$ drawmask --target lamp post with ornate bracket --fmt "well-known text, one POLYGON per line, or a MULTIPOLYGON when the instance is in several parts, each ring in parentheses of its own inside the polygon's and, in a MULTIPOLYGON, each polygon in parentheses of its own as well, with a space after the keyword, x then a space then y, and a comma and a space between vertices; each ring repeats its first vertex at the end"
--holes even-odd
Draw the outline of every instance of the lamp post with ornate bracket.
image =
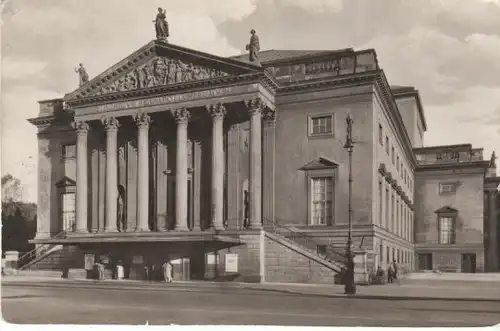
POLYGON ((349 113, 346 118, 347 129, 346 140, 344 147, 347 151, 349 156, 348 163, 349 161, 349 174, 348 181, 349 185, 348 190, 348 235, 346 251, 347 255, 347 268, 345 276, 345 294, 356 294, 356 288, 354 278, 354 258, 352 250, 352 184, 353 180, 352 175, 352 156, 354 145, 352 138, 352 129, 353 121, 349 113))

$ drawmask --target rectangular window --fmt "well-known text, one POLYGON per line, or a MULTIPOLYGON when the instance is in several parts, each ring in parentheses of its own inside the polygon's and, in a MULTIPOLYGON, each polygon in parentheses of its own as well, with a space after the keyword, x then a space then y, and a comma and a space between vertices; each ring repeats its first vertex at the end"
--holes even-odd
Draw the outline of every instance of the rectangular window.
POLYGON ((61 196, 61 211, 62 227, 63 231, 71 231, 74 229, 76 217, 75 200, 76 193, 63 193, 61 196))
POLYGON ((386 203, 385 204, 385 219, 384 223, 386 231, 388 229, 389 215, 389 189, 386 188, 385 199, 386 203))
POLYGON ((455 193, 456 189, 455 190, 456 184, 454 183, 440 183, 439 186, 439 194, 450 194, 455 193))
POLYGON ((382 146, 383 144, 383 129, 381 124, 379 124, 379 142, 382 146))
POLYGON ((399 204, 399 200, 396 196, 396 217, 395 226, 395 234, 399 236, 400 221, 399 216, 399 208, 400 208, 399 204))
POLYGON ((390 249, 391 248, 387 247, 386 252, 386 262, 389 263, 390 263, 390 249))
POLYGON ((397 160, 396 164, 397 172, 401 171, 400 170, 400 168, 399 164, 400 164, 399 160, 399 156, 397 156, 397 160))
POLYGON ((76 145, 71 144, 69 145, 64 145, 63 148, 63 155, 64 159, 76 158, 76 145))
POLYGON ((333 134, 334 120, 334 119, 333 115, 321 115, 323 116, 318 116, 310 117, 310 129, 309 131, 311 136, 314 136, 329 135, 333 134))
POLYGON ((383 260, 384 255, 383 254, 383 244, 380 244, 379 249, 379 254, 381 263, 383 260))
POLYGON ((326 255, 327 248, 326 250, 326 248, 327 246, 323 244, 319 244, 318 246, 317 244, 317 253, 320 255, 326 255))
POLYGON ((394 166, 395 162, 395 149, 393 146, 391 150, 391 155, 392 163, 394 166))
POLYGON ((402 180, 403 178, 403 163, 401 160, 400 167, 401 171, 400 174, 402 180))
POLYGON ((311 179, 311 213, 312 211, 311 219, 312 225, 324 225, 332 223, 333 213, 333 177, 317 177, 311 179))
POLYGON ((389 155, 389 147, 390 149, 389 144, 389 139, 387 135, 385 138, 385 147, 387 155, 389 155))
POLYGON ((395 212, 395 203, 394 194, 392 194, 391 199, 391 225, 390 232, 394 232, 395 212))
POLYGON ((383 186, 382 181, 379 181, 379 218, 379 222, 380 226, 382 226, 383 212, 383 186))
POLYGON ((453 217, 449 216, 441 216, 439 219, 439 243, 442 244, 454 244, 454 221, 453 217))

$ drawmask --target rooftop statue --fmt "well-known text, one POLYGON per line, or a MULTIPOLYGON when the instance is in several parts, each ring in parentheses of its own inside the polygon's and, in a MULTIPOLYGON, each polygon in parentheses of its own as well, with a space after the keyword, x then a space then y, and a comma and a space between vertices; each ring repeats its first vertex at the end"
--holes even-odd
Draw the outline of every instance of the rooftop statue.
POLYGON ((251 34, 250 43, 246 45, 246 50, 249 51, 249 60, 250 62, 255 64, 260 65, 259 57, 259 53, 260 47, 259 38, 256 33, 256 32, 253 28, 250 32, 251 34))
POLYGON ((75 68, 75 72, 79 74, 79 86, 81 86, 85 84, 85 83, 89 81, 89 76, 84 67, 82 63, 80 63, 78 68, 75 68))
POLYGON ((158 40, 162 40, 166 41, 169 36, 169 28, 168 23, 166 20, 166 11, 161 8, 158 8, 158 13, 156 17, 156 20, 152 21, 155 23, 156 37, 158 40))

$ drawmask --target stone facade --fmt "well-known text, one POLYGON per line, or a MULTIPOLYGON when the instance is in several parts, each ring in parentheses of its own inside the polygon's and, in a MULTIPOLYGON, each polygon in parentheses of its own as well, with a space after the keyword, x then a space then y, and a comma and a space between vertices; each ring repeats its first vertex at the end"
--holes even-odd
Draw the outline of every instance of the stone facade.
MULTIPOLYGON (((39 174, 38 229, 34 243, 74 245, 87 254, 106 255, 131 263, 131 278, 139 277, 145 264, 161 264, 166 258, 177 261, 174 268, 180 279, 210 279, 222 277, 252 282, 269 281, 328 282, 332 280, 332 269, 318 262, 318 257, 300 253, 300 242, 293 249, 264 238, 262 227, 284 227, 308 237, 318 250, 328 246, 345 253, 348 224, 348 193, 349 157, 344 147, 348 113, 353 120, 354 151, 352 157, 353 242, 356 249, 364 251, 369 272, 395 261, 410 271, 416 266, 415 251, 431 250, 437 254, 443 247, 434 247, 434 227, 423 227, 437 209, 447 204, 461 212, 457 241, 476 252, 476 266, 478 271, 494 257, 494 236, 489 236, 488 257, 484 258, 483 189, 479 162, 477 169, 457 173, 441 169, 423 169, 416 157, 421 150, 426 124, 418 91, 408 87, 391 87, 379 67, 374 50, 355 51, 351 49, 317 53, 275 52, 277 57, 262 58, 259 66, 247 63, 239 57, 222 58, 155 40, 59 100, 40 101, 40 116, 29 121, 39 128, 39 174), (432 189, 438 176, 464 182, 454 201, 437 196, 432 189), (226 271, 226 256, 232 264, 238 255, 236 271, 226 271), (64 200, 63 194, 73 195, 74 201, 64 200)), ((489 186, 496 191, 496 174, 492 174, 489 186)))

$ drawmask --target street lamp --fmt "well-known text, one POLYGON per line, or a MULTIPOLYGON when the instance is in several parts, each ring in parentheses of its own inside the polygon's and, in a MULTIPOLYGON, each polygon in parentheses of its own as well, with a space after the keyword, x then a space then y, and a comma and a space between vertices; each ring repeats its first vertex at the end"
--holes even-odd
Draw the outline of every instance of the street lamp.
POLYGON ((352 129, 353 121, 349 113, 346 118, 347 130, 346 141, 344 147, 347 151, 349 156, 349 174, 348 181, 349 185, 348 192, 348 232, 347 247, 346 251, 347 255, 347 268, 345 276, 345 294, 356 294, 356 288, 354 280, 354 264, 352 248, 352 181, 353 183, 352 174, 352 155, 354 144, 352 138, 352 129))

